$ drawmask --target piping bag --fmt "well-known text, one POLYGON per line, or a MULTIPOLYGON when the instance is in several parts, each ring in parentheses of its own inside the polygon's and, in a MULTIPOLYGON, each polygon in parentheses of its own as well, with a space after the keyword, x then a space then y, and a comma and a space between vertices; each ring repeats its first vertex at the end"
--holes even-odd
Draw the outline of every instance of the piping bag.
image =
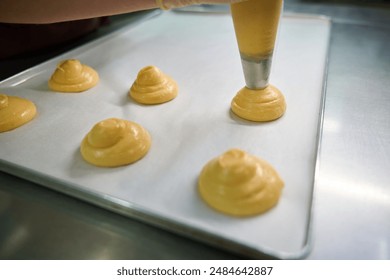
POLYGON ((237 3, 231 5, 231 11, 243 69, 246 86, 251 89, 262 89, 267 87, 271 69, 272 59, 273 53, 280 16, 283 5, 283 0, 250 0, 237 3))
POLYGON ((275 42, 281 13, 283 5, 283 0, 249 0, 231 4, 231 12, 242 64, 246 86, 239 91, 233 99, 231 105, 232 111, 238 116, 247 120, 259 122, 271 121, 280 118, 284 113, 286 109, 286 103, 283 94, 275 87, 269 84, 269 79, 275 42))

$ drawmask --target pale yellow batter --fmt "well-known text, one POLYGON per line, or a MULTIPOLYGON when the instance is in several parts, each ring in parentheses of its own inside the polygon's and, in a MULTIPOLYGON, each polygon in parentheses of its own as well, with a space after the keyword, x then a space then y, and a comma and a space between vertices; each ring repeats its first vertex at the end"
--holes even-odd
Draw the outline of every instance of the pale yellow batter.
POLYGON ((283 4, 283 0, 249 0, 232 4, 231 5, 231 10, 235 31, 240 52, 242 56, 256 58, 270 55, 273 51, 278 27, 279 19, 283 4))
POLYGON ((97 123, 82 141, 80 150, 83 157, 86 161, 96 166, 109 167, 115 167, 130 164, 144 157, 149 150, 151 145, 151 138, 148 132, 143 127, 136 123, 126 120, 114 118, 110 118, 97 123))
POLYGON ((284 113, 286 109, 286 104, 283 94, 275 87, 268 84, 268 78, 270 65, 264 66, 271 61, 275 43, 279 20, 283 4, 283 0, 249 0, 230 5, 241 58, 246 63, 252 63, 252 68, 256 63, 268 69, 262 68, 264 72, 259 78, 264 83, 258 88, 253 85, 249 85, 254 88, 245 87, 240 90, 231 102, 231 108, 233 112, 241 118, 253 121, 271 121, 280 118, 284 113))
POLYGON ((233 99, 231 103, 231 108, 234 113, 244 119, 254 121, 271 121, 277 119, 283 115, 286 109, 286 103, 284 97, 280 91, 275 87, 269 84, 266 88, 257 90, 253 90, 246 87, 242 88, 233 99))
POLYGON ((265 161, 238 149, 231 149, 220 156, 209 161, 202 170, 198 182, 198 189, 201 196, 206 203, 213 208, 223 213, 235 216, 249 216, 263 213, 276 205, 279 199, 284 183, 272 166, 265 161))
POLYGON ((142 104, 158 104, 163 103, 169 101, 173 99, 177 96, 178 92, 178 87, 176 82, 172 78, 165 74, 158 68, 154 66, 147 66, 140 70, 135 81, 130 89, 129 94, 134 100, 142 104))
POLYGON ((33 102, 26 99, 14 96, 8 96, 4 94, 0 94, 0 132, 9 131, 21 126, 30 121, 35 117, 36 113, 36 107, 33 102))
POLYGON ((69 59, 71 60, 66 60, 59 63, 55 71, 48 82, 49 88, 54 91, 65 92, 81 92, 89 89, 93 87, 98 83, 99 79, 98 73, 93 69, 86 65, 81 64, 79 60, 73 59, 69 59))

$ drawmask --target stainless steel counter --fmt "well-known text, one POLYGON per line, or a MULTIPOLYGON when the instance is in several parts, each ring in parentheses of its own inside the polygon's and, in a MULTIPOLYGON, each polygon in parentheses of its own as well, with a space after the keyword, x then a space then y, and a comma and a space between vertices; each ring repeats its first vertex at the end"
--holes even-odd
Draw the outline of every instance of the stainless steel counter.
MULTIPOLYGON (((354 4, 349 1, 339 4, 322 1, 312 1, 286 0, 285 11, 323 14, 333 17, 333 23, 329 60, 323 135, 314 201, 313 220, 313 248, 307 259, 390 259, 390 78, 390 8, 386 1, 376 1, 369 4, 354 4)), ((225 252, 118 215, 4 173, 0 173, 0 259, 234 259, 242 257, 225 252)), ((4 73, 5 66, 19 71, 54 55, 55 53, 27 59, 16 59, 0 62, 0 70, 2 79, 13 72, 4 73)), ((110 29, 126 23, 124 17, 119 17, 110 29)), ((111 31, 107 28, 94 36, 111 31)))

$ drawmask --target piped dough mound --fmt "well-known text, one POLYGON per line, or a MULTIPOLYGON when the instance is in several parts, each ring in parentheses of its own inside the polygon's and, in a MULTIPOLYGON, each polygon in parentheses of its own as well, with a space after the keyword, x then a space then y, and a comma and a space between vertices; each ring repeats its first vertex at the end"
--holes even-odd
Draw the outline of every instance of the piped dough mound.
POLYGON ((86 161, 94 165, 104 167, 116 167, 130 164, 144 157, 149 150, 151 145, 151 138, 148 132, 143 127, 136 123, 126 120, 111 118, 102 121, 96 124, 83 139, 80 150, 83 157, 86 161))
POLYGON ((73 59, 63 61, 58 64, 56 69, 48 82, 49 88, 54 91, 65 92, 81 92, 89 89, 93 87, 98 83, 99 79, 98 73, 93 69, 86 65, 81 64, 79 60, 73 59))
POLYGON ((277 204, 284 184, 276 171, 270 164, 263 160, 238 149, 231 149, 220 156, 211 160, 205 165, 200 174, 198 182, 198 190, 203 200, 211 207, 223 213, 235 216, 249 216, 262 213, 268 210, 277 204))
POLYGON ((246 87, 242 88, 236 95, 233 99, 231 103, 231 108, 234 113, 238 116, 244 119, 252 121, 260 122, 271 121, 280 118, 284 113, 286 109, 286 104, 285 99, 282 93, 275 87, 269 84, 266 88, 262 89, 253 90, 246 87))
POLYGON ((32 101, 22 98, 14 96, 8 96, 4 94, 0 94, 0 132, 9 131, 21 126, 30 121, 35 117, 36 113, 36 107, 32 101))
POLYGON ((178 92, 178 87, 176 82, 172 78, 165 74, 158 68, 154 66, 148 66, 141 69, 138 74, 136 79, 130 89, 129 94, 134 100, 142 104, 158 104, 163 103, 169 101, 173 99, 177 96, 178 92))

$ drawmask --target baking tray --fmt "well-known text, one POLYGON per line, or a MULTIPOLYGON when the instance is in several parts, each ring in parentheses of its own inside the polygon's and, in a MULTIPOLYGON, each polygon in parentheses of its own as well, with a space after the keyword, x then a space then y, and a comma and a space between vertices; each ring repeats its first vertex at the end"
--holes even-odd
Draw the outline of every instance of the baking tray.
POLYGON ((230 112, 230 101, 244 84, 240 60, 231 19, 228 13, 217 14, 165 12, 160 14, 153 13, 129 24, 116 32, 80 47, 12 77, 0 83, 0 92, 28 98, 36 104, 39 113, 33 121, 15 130, 0 134, 0 170, 13 174, 127 216, 133 217, 183 235, 250 257, 259 258, 267 255, 278 258, 302 258, 310 249, 310 229, 314 182, 322 119, 327 53, 331 25, 329 19, 299 15, 282 17, 270 81, 284 93, 287 104, 286 114, 275 122, 257 123, 241 120, 230 112), (230 217, 214 211, 203 202, 197 192, 197 176, 207 161, 235 146, 270 162, 285 181, 285 187, 278 205, 263 215, 247 218, 230 217), (116 168, 101 168, 90 165, 81 158, 79 147, 82 139, 94 124, 109 117, 129 119, 143 125, 150 133, 154 142, 146 157, 132 165, 116 168), (178 98, 165 104, 149 106, 139 105, 128 98, 127 93, 139 70, 146 65, 156 65, 175 79, 180 86, 178 98), (59 60, 76 58, 97 70, 100 76, 99 85, 85 92, 76 94, 55 93, 48 89, 47 82, 59 60))

